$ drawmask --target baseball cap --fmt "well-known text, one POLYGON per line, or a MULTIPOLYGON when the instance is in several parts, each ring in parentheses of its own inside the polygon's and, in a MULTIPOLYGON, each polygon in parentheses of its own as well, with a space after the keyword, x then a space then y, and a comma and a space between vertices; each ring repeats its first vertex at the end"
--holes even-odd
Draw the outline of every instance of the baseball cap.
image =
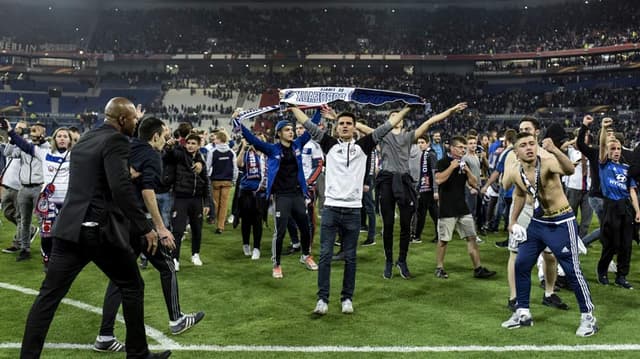
POLYGON ((292 123, 290 121, 284 120, 278 121, 275 127, 275 131, 278 132, 284 128, 284 127, 289 126, 294 127, 292 123))

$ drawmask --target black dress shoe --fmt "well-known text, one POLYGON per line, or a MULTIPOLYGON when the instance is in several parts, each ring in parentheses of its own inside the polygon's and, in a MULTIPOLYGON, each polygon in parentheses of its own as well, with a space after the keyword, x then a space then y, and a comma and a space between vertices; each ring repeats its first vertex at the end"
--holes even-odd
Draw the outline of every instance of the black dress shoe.
POLYGON ((300 246, 296 247, 290 246, 285 250, 284 250, 282 254, 286 256, 289 255, 291 255, 297 253, 301 251, 301 247, 300 246))

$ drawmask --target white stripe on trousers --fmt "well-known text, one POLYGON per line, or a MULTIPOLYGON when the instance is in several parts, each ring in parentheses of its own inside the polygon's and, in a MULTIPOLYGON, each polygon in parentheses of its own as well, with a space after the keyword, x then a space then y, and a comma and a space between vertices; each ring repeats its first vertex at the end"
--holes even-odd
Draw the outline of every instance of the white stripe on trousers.
POLYGON ((580 268, 579 253, 577 241, 581 240, 578 233, 577 223, 574 216, 573 220, 567 224, 569 232, 569 240, 571 248, 571 252, 573 269, 579 288, 584 298, 586 307, 588 308, 588 312, 592 312, 595 307, 591 299, 590 290, 589 292, 588 286, 580 268))

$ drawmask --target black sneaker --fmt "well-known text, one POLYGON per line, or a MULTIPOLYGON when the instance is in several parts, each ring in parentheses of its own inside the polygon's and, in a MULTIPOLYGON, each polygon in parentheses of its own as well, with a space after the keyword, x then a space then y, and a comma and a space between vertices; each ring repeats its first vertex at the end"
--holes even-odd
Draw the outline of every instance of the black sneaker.
POLYGON ((570 285, 566 277, 567 276, 562 276, 558 275, 556 281, 555 286, 562 289, 571 290, 570 285))
POLYGON ((140 266, 142 270, 147 269, 148 265, 148 259, 145 257, 141 257, 140 262, 140 266))
POLYGON ((178 335, 186 331, 194 326, 204 318, 205 314, 204 312, 198 312, 191 314, 183 315, 180 319, 178 324, 170 326, 171 333, 174 335, 178 335))
POLYGON ((516 300, 515 298, 513 299, 509 299, 508 301, 507 308, 514 312, 516 311, 516 300))
POLYGON ((431 240, 431 243, 438 243, 438 239, 439 238, 435 237, 431 240))
POLYGON ((474 277, 477 278, 484 279, 492 277, 497 273, 495 271, 491 271, 482 266, 475 269, 474 270, 474 277))
POLYGON ((11 246, 7 248, 3 249, 2 250, 3 253, 7 253, 11 254, 16 253, 21 250, 20 249, 14 245, 11 246))
POLYGON ((371 238, 368 239, 361 243, 362 246, 371 246, 376 244, 376 243, 375 239, 371 238))
POLYGON ((436 267, 435 275, 437 278, 446 279, 448 279, 448 275, 443 268, 438 267, 437 269, 436 267))
POLYGON ((100 341, 96 340, 92 349, 98 352, 125 352, 126 350, 125 345, 121 343, 115 338, 108 341, 100 341))
POLYGON ((597 282, 603 285, 609 285, 609 281, 608 277, 606 273, 597 273, 597 282))
POLYGON ((366 226, 361 226, 360 231, 362 233, 364 233, 368 232, 368 227, 366 226))
POLYGON ((22 261, 30 259, 32 258, 30 251, 24 250, 23 248, 18 254, 16 258, 16 261, 22 261))
POLYGON ((622 288, 632 290, 633 288, 633 286, 627 281, 625 276, 624 276, 621 275, 616 277, 615 282, 616 285, 622 287, 622 288))
POLYGON ((508 246, 509 241, 507 238, 507 240, 496 242, 495 241, 495 246, 498 248, 507 248, 508 246))
POLYGON ((417 244, 422 243, 422 240, 420 238, 416 237, 412 237, 410 243, 417 244))
POLYGON ((405 279, 409 279, 412 277, 407 265, 406 261, 399 261, 395 264, 398 269, 399 269, 401 277, 405 279))
POLYGON ((218 229, 215 230, 215 234, 222 234, 223 232, 223 230, 218 228, 218 229))
POLYGON ((297 253, 301 251, 301 247, 300 246, 296 247, 292 246, 289 246, 282 254, 286 256, 289 255, 291 255, 297 253))
POLYGON ((563 302, 559 296, 554 293, 547 297, 544 293, 543 296, 542 303, 543 305, 555 308, 562 310, 569 310, 569 306, 565 303, 563 302))
POLYGON ((386 279, 391 279, 392 277, 392 273, 393 263, 389 261, 388 260, 385 264, 385 268, 383 273, 383 277, 386 279))

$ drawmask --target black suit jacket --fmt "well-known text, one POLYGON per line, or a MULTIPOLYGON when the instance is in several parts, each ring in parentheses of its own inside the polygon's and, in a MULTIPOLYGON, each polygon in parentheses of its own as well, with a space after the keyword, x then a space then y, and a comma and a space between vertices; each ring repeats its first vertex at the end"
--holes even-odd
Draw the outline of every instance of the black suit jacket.
POLYGON ((130 145, 127 137, 108 124, 106 124, 83 135, 78 143, 73 147, 70 164, 70 175, 68 191, 63 205, 54 225, 53 234, 56 238, 79 243, 81 226, 85 222, 98 222, 101 230, 101 239, 123 249, 131 250, 128 236, 129 232, 140 235, 147 233, 153 229, 142 211, 135 206, 133 186, 130 179, 128 162, 130 145))

